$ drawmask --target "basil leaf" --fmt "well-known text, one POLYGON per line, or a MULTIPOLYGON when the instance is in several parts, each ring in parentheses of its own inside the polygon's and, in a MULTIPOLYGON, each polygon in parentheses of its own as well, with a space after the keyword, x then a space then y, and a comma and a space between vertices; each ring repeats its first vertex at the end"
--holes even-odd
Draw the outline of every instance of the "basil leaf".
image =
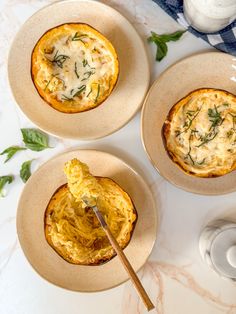
POLYGON ((25 161, 22 165, 20 171, 20 177, 24 183, 28 180, 31 175, 31 164, 33 160, 28 160, 30 161, 25 161))
POLYGON ((157 46, 156 57, 156 61, 160 61, 167 55, 168 49, 167 44, 165 42, 159 41, 157 41, 155 42, 157 46))
POLYGON ((15 179, 14 178, 12 175, 8 175, 6 176, 0 176, 0 197, 1 197, 5 196, 3 194, 3 190, 4 186, 8 183, 8 184, 13 183, 11 182, 15 179))
POLYGON ((23 141, 24 141, 26 147, 34 151, 41 151, 47 148, 51 148, 48 145, 48 135, 36 129, 30 128, 22 128, 21 131, 23 137, 23 141))
POLYGON ((11 146, 9 147, 2 152, 1 151, 0 155, 2 155, 6 154, 7 156, 7 157, 4 162, 5 163, 13 157, 17 152, 22 150, 26 150, 26 148, 17 146, 11 146))
POLYGON ((177 31, 171 34, 166 34, 158 35, 161 40, 166 42, 173 41, 178 41, 181 37, 186 31, 186 30, 182 31, 177 31))
POLYGON ((167 54, 168 50, 167 44, 166 43, 170 41, 175 41, 179 40, 182 35, 185 31, 185 30, 183 31, 177 31, 171 34, 164 34, 160 35, 155 33, 156 32, 151 32, 151 36, 147 38, 148 42, 152 42, 156 44, 157 48, 156 55, 156 59, 157 61, 161 61, 167 54))

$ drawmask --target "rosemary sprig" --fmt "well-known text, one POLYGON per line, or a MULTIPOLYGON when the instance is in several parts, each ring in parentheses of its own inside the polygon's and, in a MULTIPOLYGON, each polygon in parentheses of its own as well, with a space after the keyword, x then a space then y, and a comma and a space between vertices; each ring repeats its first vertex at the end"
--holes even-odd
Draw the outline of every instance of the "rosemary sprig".
POLYGON ((77 70, 77 64, 75 61, 74 70, 75 73, 77 78, 79 79, 80 77, 77 70))

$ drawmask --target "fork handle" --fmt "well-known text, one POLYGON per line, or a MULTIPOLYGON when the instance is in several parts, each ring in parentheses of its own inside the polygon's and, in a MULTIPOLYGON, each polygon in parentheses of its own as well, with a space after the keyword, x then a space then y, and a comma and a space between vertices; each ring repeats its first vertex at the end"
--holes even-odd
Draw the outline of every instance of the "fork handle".
POLYGON ((106 224, 103 228, 113 248, 117 254, 124 267, 129 275, 130 278, 136 289, 146 308, 149 311, 154 308, 154 306, 140 281, 138 277, 127 258, 114 237, 111 232, 107 225, 106 224))

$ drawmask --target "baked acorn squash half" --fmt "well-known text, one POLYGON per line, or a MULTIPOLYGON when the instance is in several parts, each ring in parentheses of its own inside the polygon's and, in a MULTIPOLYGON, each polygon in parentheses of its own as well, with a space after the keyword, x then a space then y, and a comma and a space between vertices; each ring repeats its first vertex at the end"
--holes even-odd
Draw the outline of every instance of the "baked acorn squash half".
POLYGON ((86 111, 94 108, 100 105, 110 95, 116 84, 119 72, 119 64, 117 54, 111 42, 95 29, 87 24, 78 23, 69 23, 58 26, 47 31, 38 41, 33 50, 31 60, 31 73, 33 82, 40 96, 51 106, 58 111, 66 113, 76 113, 86 111))
POLYGON ((66 163, 65 170, 69 183, 60 187, 54 194, 48 204, 45 214, 45 234, 47 241, 56 252, 67 261, 74 264, 87 265, 98 265, 108 261, 116 255, 107 237, 95 215, 92 208, 86 208, 80 197, 85 197, 92 202, 96 199, 97 205, 108 225, 113 235, 116 239, 123 250, 130 241, 137 218, 137 214, 131 199, 128 195, 119 185, 109 178, 99 177, 94 177, 90 174, 87 166, 75 159, 66 163))
POLYGON ((175 104, 170 111, 162 128, 164 144, 170 157, 185 173, 200 177, 208 178, 221 176, 233 171, 236 167, 236 96, 226 91, 210 88, 202 88, 192 92, 175 104))

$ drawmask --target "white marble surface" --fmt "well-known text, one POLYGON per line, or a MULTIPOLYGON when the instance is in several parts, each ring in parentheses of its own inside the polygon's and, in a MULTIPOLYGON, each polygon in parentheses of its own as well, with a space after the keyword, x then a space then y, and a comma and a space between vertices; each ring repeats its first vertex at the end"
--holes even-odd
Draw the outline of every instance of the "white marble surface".
MULTIPOLYGON (((103 139, 89 142, 74 141, 51 138, 53 149, 37 153, 29 151, 22 152, 6 164, 3 164, 4 158, 0 157, 0 175, 14 174, 16 179, 7 189, 8 193, 5 198, 0 199, 0 314, 7 314, 88 314, 147 313, 139 301, 133 288, 129 282, 109 291, 90 294, 82 294, 64 290, 47 283, 34 272, 24 256, 17 240, 15 221, 17 204, 23 185, 18 175, 20 166, 23 161, 36 157, 33 166, 33 170, 54 155, 70 147, 82 147, 95 148, 113 153, 123 158, 138 170, 146 179, 155 195, 161 219, 161 223, 157 242, 148 262, 139 273, 144 284, 156 305, 152 313, 165 314, 236 314, 236 284, 219 277, 201 260, 198 249, 199 234, 203 226, 212 219, 230 214, 236 216, 235 193, 223 196, 210 197, 195 195, 179 190, 161 178, 151 165, 143 149, 140 138, 140 113, 121 130, 103 139)), ((38 9, 54 1, 46 0, 0 0, 0 147, 0 151, 11 145, 21 144, 20 128, 34 126, 19 110, 11 95, 7 80, 7 56, 10 43, 22 23, 38 9)), ((149 0, 104 0, 103 2, 114 7, 131 21, 145 42, 151 29, 159 33, 175 31, 180 27, 156 5, 149 0)), ((170 44, 168 56, 159 64, 154 61, 155 50, 153 46, 147 45, 152 73, 152 82, 166 68, 178 60, 193 53, 210 49, 207 44, 188 33, 178 42, 170 44)))

